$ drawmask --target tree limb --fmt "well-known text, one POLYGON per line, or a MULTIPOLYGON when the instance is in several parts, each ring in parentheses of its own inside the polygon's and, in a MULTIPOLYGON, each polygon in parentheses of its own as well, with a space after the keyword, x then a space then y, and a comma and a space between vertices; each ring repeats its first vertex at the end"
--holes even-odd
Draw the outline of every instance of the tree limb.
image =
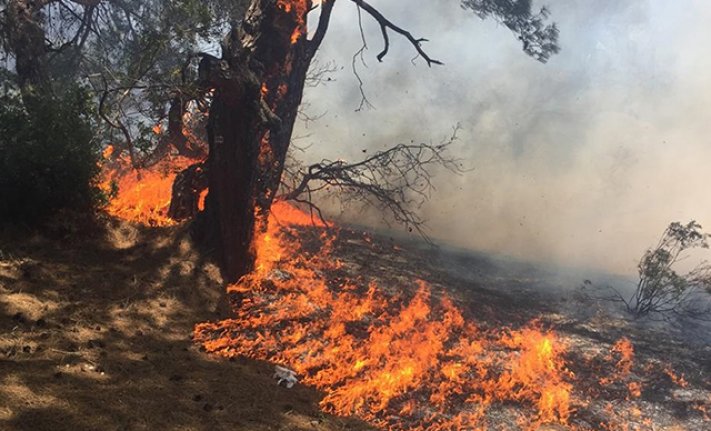
POLYGON ((389 29, 405 37, 414 47, 420 56, 426 61, 428 66, 433 66, 431 64, 442 65, 442 62, 431 58, 422 48, 421 43, 429 40, 422 38, 416 38, 408 31, 396 25, 389 20, 380 12, 370 4, 363 0, 350 0, 373 17, 377 21, 380 26, 384 42, 384 48, 377 56, 378 62, 382 60, 388 52, 390 47, 390 42, 388 32, 389 29))

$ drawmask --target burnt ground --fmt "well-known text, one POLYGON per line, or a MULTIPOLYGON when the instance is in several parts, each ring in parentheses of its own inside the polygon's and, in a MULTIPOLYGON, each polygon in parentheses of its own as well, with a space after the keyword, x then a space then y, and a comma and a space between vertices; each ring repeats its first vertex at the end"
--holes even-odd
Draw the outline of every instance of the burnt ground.
MULTIPOLYGON (((190 339, 194 323, 217 319, 215 310, 221 295, 219 270, 192 247, 184 227, 152 229, 111 221, 103 231, 50 238, 14 232, 0 233, 0 430, 363 430, 371 428, 357 420, 333 417, 318 411, 319 392, 298 384, 290 390, 275 384, 272 364, 244 359, 232 361, 203 354, 190 339)), ((711 407, 711 347, 702 340, 690 340, 684 327, 631 322, 607 306, 577 296, 575 274, 561 278, 557 271, 458 250, 431 249, 418 243, 371 236, 343 229, 333 252, 343 263, 343 277, 371 277, 382 286, 414 286, 414 279, 422 279, 453 296, 468 316, 482 328, 520 327, 537 318, 541 326, 554 328, 569 346, 568 363, 580 382, 594 382, 612 370, 599 360, 621 336, 629 337, 636 349, 635 365, 623 383, 602 388, 592 383, 575 388, 581 397, 595 399, 586 406, 577 406, 572 422, 597 429, 600 419, 616 413, 618 424, 632 424, 628 429, 674 429, 707 430, 711 423, 701 410, 711 407), (626 384, 641 383, 641 396, 629 400, 626 384), (683 388, 664 372, 668 367, 689 382, 683 388)))

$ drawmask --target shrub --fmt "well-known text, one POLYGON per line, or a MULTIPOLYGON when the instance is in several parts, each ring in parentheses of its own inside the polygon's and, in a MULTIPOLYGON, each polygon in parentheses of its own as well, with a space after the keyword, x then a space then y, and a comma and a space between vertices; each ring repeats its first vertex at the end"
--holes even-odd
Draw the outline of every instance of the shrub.
POLYGON ((50 217, 59 210, 70 209, 89 212, 98 201, 100 194, 95 184, 95 178, 98 173, 99 151, 97 143, 93 141, 88 107, 90 102, 84 91, 74 89, 59 97, 53 96, 33 98, 32 109, 28 109, 17 95, 0 95, 0 222, 36 223, 50 217))
POLYGON ((664 232, 659 242, 655 248, 647 250, 638 264, 639 280, 633 296, 624 302, 629 312, 638 317, 654 313, 665 315, 669 314, 704 315, 706 310, 699 307, 703 301, 699 301, 697 295, 708 290, 711 285, 711 267, 708 263, 703 262, 684 275, 677 273, 674 267, 683 258, 686 251, 696 248, 708 248, 707 238, 708 234, 702 233, 700 225, 693 220, 685 225, 678 222, 671 223, 664 232))
MULTIPOLYGON (((677 264, 687 256, 687 252, 693 249, 709 247, 707 240, 710 236, 701 231, 701 226, 693 220, 685 224, 674 222, 667 227, 657 245, 647 250, 638 263, 639 278, 633 294, 627 298, 615 288, 609 287, 603 288, 612 292, 610 296, 588 296, 594 299, 600 299, 623 303, 627 311, 636 318, 648 316, 658 316, 666 319, 674 315, 705 320, 711 318, 711 308, 709 304, 711 289, 711 265, 705 261, 700 263, 687 273, 677 273, 677 264)), ((583 288, 596 288, 590 281, 586 280, 583 288)))

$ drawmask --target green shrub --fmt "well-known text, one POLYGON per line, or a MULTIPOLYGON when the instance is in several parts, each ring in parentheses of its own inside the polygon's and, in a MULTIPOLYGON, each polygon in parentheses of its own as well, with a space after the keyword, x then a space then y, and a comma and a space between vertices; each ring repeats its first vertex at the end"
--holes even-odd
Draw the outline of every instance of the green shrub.
POLYGON ((95 184, 95 178, 98 173, 99 147, 94 141, 89 118, 89 101, 84 91, 72 90, 59 97, 34 98, 31 109, 27 109, 18 96, 8 95, 0 96, 0 222, 35 223, 46 219, 60 210, 70 209, 81 211, 90 211, 98 201, 100 194, 95 184))

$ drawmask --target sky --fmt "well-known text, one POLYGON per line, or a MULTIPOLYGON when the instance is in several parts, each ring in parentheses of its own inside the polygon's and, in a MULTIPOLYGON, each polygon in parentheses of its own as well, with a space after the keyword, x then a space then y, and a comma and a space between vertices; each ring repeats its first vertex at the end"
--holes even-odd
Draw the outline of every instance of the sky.
MULTIPOLYGON (((426 2, 371 0, 386 16, 418 37, 427 37, 426 52, 446 65, 429 68, 421 59, 412 61, 415 52, 409 43, 393 33, 391 51, 381 64, 375 57, 383 45, 378 28, 367 15, 362 15, 368 48, 358 69, 373 109, 355 111, 360 101, 358 83, 351 70, 351 58, 361 44, 355 5, 343 0, 337 2, 329 33, 319 54, 320 62, 331 61, 342 67, 328 84, 306 91, 309 112, 324 117, 296 129, 300 144, 310 146, 302 158, 313 162, 323 157, 355 160, 363 157, 362 149, 373 151, 408 141, 441 142, 457 123, 462 127, 452 155, 464 159, 469 171, 460 175, 440 171, 433 180, 437 189, 421 210, 432 236, 445 243, 527 259, 631 274, 645 249, 655 243, 669 222, 695 219, 711 231, 711 142, 711 26, 711 2, 696 0, 665 1, 661 0, 550 0, 536 5, 547 5, 560 29, 561 52, 544 65, 525 55, 512 32, 492 20, 482 21, 471 12, 461 9, 457 0, 431 0, 426 2)), ((362 215, 352 212, 340 215, 346 220, 362 220, 362 215)))

